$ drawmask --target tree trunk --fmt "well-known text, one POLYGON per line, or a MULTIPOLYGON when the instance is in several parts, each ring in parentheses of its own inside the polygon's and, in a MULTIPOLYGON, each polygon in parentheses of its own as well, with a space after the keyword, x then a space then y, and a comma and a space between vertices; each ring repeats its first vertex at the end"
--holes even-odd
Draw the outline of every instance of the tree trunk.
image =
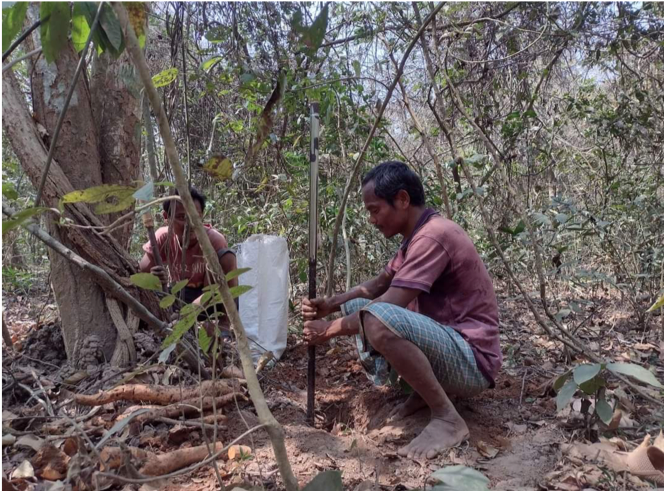
MULTIPOLYGON (((123 129, 136 124, 121 119, 131 113, 138 115, 138 102, 123 83, 109 82, 94 106, 103 108, 103 113, 96 121, 107 119, 99 132, 94 118, 90 93, 85 80, 81 77, 66 114, 43 194, 43 204, 57 208, 60 197, 71 191, 106 184, 130 183, 138 169, 138 131, 123 129), (122 130, 112 131, 106 126, 112 122, 125 125, 122 130)), ((49 136, 53 133, 78 61, 78 54, 69 46, 63 49, 55 63, 48 64, 41 56, 35 65, 31 80, 32 102, 35 114, 31 117, 14 75, 10 71, 3 75, 3 127, 21 164, 34 186, 38 186, 46 159, 49 136), (46 143, 40 138, 35 121, 47 130, 46 143)), ((116 330, 106 304, 104 292, 89 274, 74 268, 63 258, 51 252, 51 281, 61 317, 64 341, 68 357, 74 365, 86 365, 94 362, 111 360, 116 344, 116 330)), ((117 237, 102 237, 87 230, 60 226, 51 221, 48 232, 92 263, 104 268, 115 280, 134 293, 154 314, 159 315, 156 298, 148 292, 132 287, 127 276, 137 272, 137 263, 126 252, 128 232, 121 230, 117 237)), ((101 225, 109 223, 109 216, 95 216, 84 203, 66 206, 65 216, 80 225, 101 225)), ((115 70, 108 69, 107 78, 117 76, 115 70)))

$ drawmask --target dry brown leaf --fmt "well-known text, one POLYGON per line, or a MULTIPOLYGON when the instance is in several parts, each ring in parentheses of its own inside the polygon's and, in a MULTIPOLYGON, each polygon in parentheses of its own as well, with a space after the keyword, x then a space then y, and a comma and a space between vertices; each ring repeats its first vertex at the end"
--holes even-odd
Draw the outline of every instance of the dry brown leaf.
POLYGON ((493 447, 485 442, 480 440, 476 443, 476 447, 479 453, 483 456, 490 459, 494 458, 499 452, 499 450, 493 447))
POLYGON ((18 446, 26 446, 31 448, 36 451, 40 450, 44 443, 44 440, 31 434, 21 436, 15 443, 18 446))
POLYGON ((36 470, 36 474, 46 479, 53 480, 60 479, 66 475, 70 457, 62 451, 51 444, 44 444, 40 449, 32 460, 32 462, 36 470))
POLYGON ((229 448, 228 452, 228 456, 229 460, 238 460, 243 457, 250 456, 252 452, 250 447, 243 445, 234 445, 229 448))
POLYGON ((18 479, 27 479, 35 477, 34 469, 31 463, 27 460, 25 460, 13 471, 10 477, 11 480, 18 479))

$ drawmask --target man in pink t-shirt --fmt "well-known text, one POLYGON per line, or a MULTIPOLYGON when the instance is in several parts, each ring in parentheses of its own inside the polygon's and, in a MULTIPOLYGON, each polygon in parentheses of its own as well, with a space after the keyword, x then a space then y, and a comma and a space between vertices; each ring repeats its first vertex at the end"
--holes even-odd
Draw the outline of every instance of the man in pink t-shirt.
POLYGON ((425 206, 424 190, 419 177, 402 162, 385 162, 371 170, 362 181, 363 202, 370 215, 369 221, 387 238, 400 234, 403 240, 399 250, 377 277, 344 293, 331 297, 302 301, 305 340, 314 345, 342 335, 355 335, 362 364, 374 382, 381 384, 396 373, 410 385, 414 392, 405 403, 396 408, 393 415, 404 417, 427 405, 431 411, 431 422, 413 441, 399 450, 399 454, 413 458, 434 457, 441 451, 458 444, 468 437, 467 425, 453 406, 447 394, 471 397, 492 386, 502 362, 499 338, 497 302, 490 277, 472 242, 462 228, 425 206), (340 309, 344 317, 331 321, 321 319, 340 309))
MULTIPOLYGON (((169 225, 163 226, 156 230, 155 235, 164 267, 157 266, 154 257, 154 252, 149 241, 143 245, 144 255, 139 265, 142 272, 150 272, 171 285, 185 279, 190 280, 181 291, 181 298, 184 303, 199 303, 203 294, 203 288, 209 284, 210 275, 206 274, 206 262, 200 245, 194 233, 190 233, 189 242, 185 255, 185 260, 183 265, 182 256, 186 218, 186 213, 182 204, 176 200, 164 201, 163 208, 163 216, 167 221, 172 220, 172 229, 169 242, 169 225)), ((235 253, 230 249, 224 236, 209 225, 205 225, 208 236, 219 258, 223 270, 225 274, 237 268, 235 253)), ((202 217, 206 202, 206 197, 192 186, 190 192, 198 213, 202 217)), ((236 277, 228 282, 230 287, 238 285, 236 277)), ((214 332, 210 324, 205 325, 209 335, 214 332)), ((208 316, 204 313, 199 316, 199 320, 203 320, 208 316)), ((222 325, 228 325, 225 315, 222 319, 222 325)), ((223 311, 223 306, 217 306, 217 311, 223 311)), ((212 308, 207 313, 212 314, 214 309, 212 308)))

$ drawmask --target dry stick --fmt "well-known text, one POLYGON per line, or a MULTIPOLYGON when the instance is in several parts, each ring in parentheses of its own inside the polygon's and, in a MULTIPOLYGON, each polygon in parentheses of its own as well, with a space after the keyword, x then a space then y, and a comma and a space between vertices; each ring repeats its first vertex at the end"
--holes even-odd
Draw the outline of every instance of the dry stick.
POLYGON ((6 65, 2 67, 2 71, 3 73, 22 61, 23 61, 37 54, 41 53, 42 49, 43 48, 39 47, 32 51, 31 51, 23 56, 12 61, 6 65))
POLYGON ((346 205, 352 188, 353 183, 357 177, 362 162, 396 86, 403 73, 406 62, 411 52, 429 24, 438 12, 442 9, 444 2, 441 2, 422 23, 419 29, 405 51, 400 61, 398 69, 394 79, 390 85, 386 95, 367 138, 353 167, 351 175, 347 181, 338 214, 335 219, 334 229, 332 235, 332 245, 328 265, 328 279, 333 271, 333 269, 339 231, 341 227, 346 205))
POLYGON ((63 125, 64 119, 77 84, 79 77, 82 72, 85 65, 85 58, 90 44, 96 29, 98 25, 101 12, 104 2, 100 2, 83 50, 80 55, 79 62, 70 87, 64 102, 64 104, 58 119, 52 139, 44 170, 41 178, 34 206, 38 208, 42 196, 47 177, 56 147, 60 131, 63 125))
MULTIPOLYGON (((453 215, 450 204, 445 181, 442 171, 442 167, 437 155, 429 138, 426 134, 425 130, 416 115, 411 105, 403 82, 399 79, 399 87, 402 93, 403 101, 405 106, 411 117, 416 128, 419 133, 426 148, 434 163, 438 179, 441 186, 447 217, 451 219, 453 215)), ((392 53, 390 52, 385 39, 382 40, 388 50, 390 59, 396 69, 398 66, 392 53)))
POLYGON ((176 186, 183 201, 187 215, 200 244, 207 263, 212 271, 215 283, 219 285, 223 303, 236 334, 238 342, 238 347, 250 395, 258 414, 260 421, 265 425, 271 440, 282 479, 287 490, 294 491, 298 489, 298 483, 291 468, 286 451, 283 430, 270 411, 261 390, 252 361, 247 336, 218 258, 206 232, 191 196, 187 182, 161 101, 152 81, 144 55, 138 44, 135 33, 129 22, 127 12, 121 4, 114 4, 114 8, 120 20, 125 36, 128 51, 139 73, 153 109, 157 115, 157 119, 167 155, 175 178, 176 186))

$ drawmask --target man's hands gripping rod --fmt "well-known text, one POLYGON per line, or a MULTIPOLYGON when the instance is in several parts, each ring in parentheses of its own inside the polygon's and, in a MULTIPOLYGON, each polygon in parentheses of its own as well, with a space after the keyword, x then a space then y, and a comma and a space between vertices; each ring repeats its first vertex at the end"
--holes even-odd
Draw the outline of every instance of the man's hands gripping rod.
POLYGON ((327 331, 331 324, 330 322, 322 319, 332 313, 336 310, 333 305, 330 298, 317 298, 311 299, 303 297, 301 309, 304 321, 304 339, 310 345, 317 345, 326 342, 329 338, 327 331))

